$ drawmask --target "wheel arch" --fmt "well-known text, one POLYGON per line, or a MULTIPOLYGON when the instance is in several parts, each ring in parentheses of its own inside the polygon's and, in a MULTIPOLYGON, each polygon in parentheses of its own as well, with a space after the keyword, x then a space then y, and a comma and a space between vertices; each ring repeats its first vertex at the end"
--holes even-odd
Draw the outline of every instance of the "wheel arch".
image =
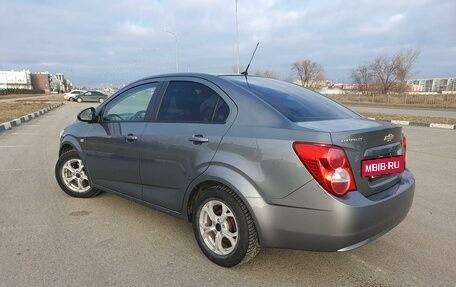
POLYGON ((64 138, 60 145, 59 152, 59 157, 64 153, 73 150, 75 150, 79 155, 80 156, 82 155, 81 151, 82 151, 81 147, 79 143, 75 138, 71 136, 68 136, 64 138))
POLYGON ((262 234, 259 223, 254 212, 247 199, 248 198, 256 198, 261 197, 255 184, 245 176, 238 173, 233 169, 227 167, 217 166, 211 166, 207 171, 191 184, 186 195, 182 212, 188 222, 192 222, 192 209, 196 201, 205 189, 215 186, 224 186, 229 188, 237 195, 238 195, 247 208, 254 221, 256 228, 259 241, 261 245, 262 239, 262 234))

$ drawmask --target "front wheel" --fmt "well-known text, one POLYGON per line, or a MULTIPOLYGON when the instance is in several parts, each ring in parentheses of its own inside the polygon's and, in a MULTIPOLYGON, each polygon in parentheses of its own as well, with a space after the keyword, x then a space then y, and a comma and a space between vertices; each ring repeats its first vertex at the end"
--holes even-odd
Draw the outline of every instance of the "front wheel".
POLYGON ((82 101, 82 98, 78 98, 77 101, 79 103, 83 102, 82 101))
POLYGON ((103 103, 104 101, 104 99, 103 98, 99 98, 99 103, 103 103))
POLYGON ((227 187, 221 186, 215 186, 207 189, 197 200, 193 208, 193 219, 192 217, 193 230, 197 241, 202 251, 210 260, 219 265, 226 267, 231 267, 236 265, 245 263, 254 258, 260 250, 259 242, 255 226, 252 218, 247 208, 237 194, 227 187))
POLYGON ((99 194, 100 190, 97 189, 90 186, 90 182, 87 174, 85 168, 83 161, 79 157, 76 151, 72 150, 61 155, 56 164, 55 169, 55 175, 58 183, 64 192, 73 197, 86 198, 95 196, 99 194))

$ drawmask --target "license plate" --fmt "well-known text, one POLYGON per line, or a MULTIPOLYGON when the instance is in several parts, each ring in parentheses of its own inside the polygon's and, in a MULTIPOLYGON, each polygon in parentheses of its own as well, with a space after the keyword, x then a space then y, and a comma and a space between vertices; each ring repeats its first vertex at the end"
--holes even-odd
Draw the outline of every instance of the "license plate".
POLYGON ((400 173, 404 171, 404 156, 400 155, 402 156, 397 156, 381 158, 368 160, 362 160, 361 165, 362 177, 366 177, 384 175, 389 174, 400 173))

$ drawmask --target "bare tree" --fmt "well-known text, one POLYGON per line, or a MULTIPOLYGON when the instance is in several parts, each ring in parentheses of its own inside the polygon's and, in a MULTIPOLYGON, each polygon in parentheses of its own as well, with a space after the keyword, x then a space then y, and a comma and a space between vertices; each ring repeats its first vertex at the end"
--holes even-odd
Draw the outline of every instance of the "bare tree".
POLYGON ((254 73, 254 75, 260 76, 268 78, 276 79, 278 78, 277 75, 274 71, 268 70, 263 70, 265 71, 260 70, 256 70, 254 73))
POLYGON ((325 80, 324 69, 320 64, 307 59, 300 62, 295 62, 292 66, 292 70, 299 80, 301 85, 304 87, 313 88, 317 86, 320 82, 325 80))
POLYGON ((405 82, 410 75, 414 64, 420 53, 418 49, 409 49, 405 51, 401 50, 390 57, 382 56, 375 58, 369 67, 375 80, 378 82, 381 87, 381 92, 386 95, 394 86, 398 87, 399 92, 402 92, 405 85, 405 82))
POLYGON ((374 77, 379 83, 381 86, 381 92, 386 95, 390 89, 395 82, 396 78, 396 75, 398 67, 397 61, 397 57, 390 58, 385 56, 376 57, 370 65, 370 68, 374 77))
POLYGON ((401 50, 394 56, 397 67, 395 74, 396 79, 399 84, 399 92, 403 92, 405 86, 406 80, 410 77, 413 66, 417 59, 420 53, 419 49, 412 49, 412 48, 405 51, 401 50))
POLYGON ((365 95, 369 94, 369 86, 372 82, 373 76, 372 72, 369 66, 367 65, 362 65, 358 66, 352 70, 351 77, 354 83, 358 85, 359 89, 363 95, 365 95))

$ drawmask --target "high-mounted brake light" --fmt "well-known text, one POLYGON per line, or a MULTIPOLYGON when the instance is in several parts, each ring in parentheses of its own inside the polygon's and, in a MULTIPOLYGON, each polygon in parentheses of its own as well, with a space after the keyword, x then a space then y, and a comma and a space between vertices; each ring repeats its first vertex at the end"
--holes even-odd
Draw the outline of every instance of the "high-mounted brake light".
POLYGON ((337 196, 344 196, 349 191, 356 190, 356 185, 352 171, 346 155, 343 149, 337 146, 309 143, 302 143, 298 142, 294 143, 293 148, 304 165, 319 184, 327 191, 337 196))

